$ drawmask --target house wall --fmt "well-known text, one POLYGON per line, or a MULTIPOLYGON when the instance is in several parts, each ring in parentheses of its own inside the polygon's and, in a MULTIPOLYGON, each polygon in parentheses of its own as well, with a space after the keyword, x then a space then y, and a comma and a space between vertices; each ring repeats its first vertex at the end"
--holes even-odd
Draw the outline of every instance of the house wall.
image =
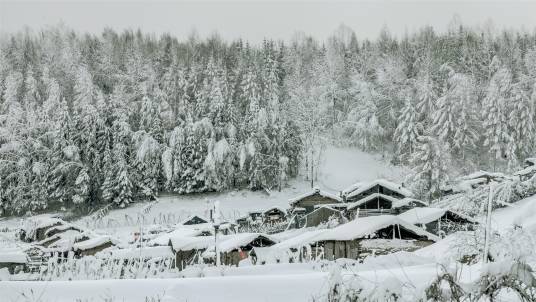
POLYGON ((299 225, 300 227, 307 226, 305 227, 317 226, 328 221, 331 216, 335 215, 340 218, 341 214, 341 213, 337 211, 331 210, 327 208, 321 208, 304 216, 299 219, 299 225))

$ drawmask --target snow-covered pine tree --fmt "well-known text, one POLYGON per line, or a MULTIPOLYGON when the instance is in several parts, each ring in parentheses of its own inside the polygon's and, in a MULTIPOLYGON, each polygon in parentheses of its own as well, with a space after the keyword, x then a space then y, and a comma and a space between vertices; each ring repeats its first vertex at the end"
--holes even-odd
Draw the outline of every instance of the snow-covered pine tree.
POLYGON ((404 160, 408 160, 415 150, 417 143, 417 139, 423 131, 423 127, 418 118, 419 114, 412 100, 409 97, 406 101, 398 120, 398 125, 395 131, 393 139, 397 146, 398 157, 404 160))
POLYGON ((535 141, 534 137, 536 128, 534 124, 536 95, 536 84, 531 97, 528 96, 522 86, 522 83, 517 83, 512 86, 510 105, 512 106, 509 112, 509 118, 508 120, 511 131, 512 141, 515 147, 515 151, 516 157, 521 159, 531 155, 534 150, 534 145, 535 141))
POLYGON ((484 146, 489 147, 489 151, 493 156, 495 164, 497 159, 505 159, 510 162, 516 161, 515 154, 511 153, 512 148, 510 148, 514 143, 513 138, 509 130, 508 120, 509 100, 510 98, 512 77, 510 71, 503 66, 499 58, 495 57, 493 60, 490 68, 495 71, 489 83, 483 105, 483 112, 484 142, 484 146))
POLYGON ((448 151, 447 143, 444 142, 433 136, 427 135, 420 135, 417 140, 418 144, 416 149, 412 156, 410 161, 414 167, 413 169, 414 173, 413 177, 416 179, 415 185, 418 191, 420 189, 422 194, 430 200, 434 199, 440 196, 441 192, 441 187, 449 180, 448 170, 450 162, 450 155, 448 151))

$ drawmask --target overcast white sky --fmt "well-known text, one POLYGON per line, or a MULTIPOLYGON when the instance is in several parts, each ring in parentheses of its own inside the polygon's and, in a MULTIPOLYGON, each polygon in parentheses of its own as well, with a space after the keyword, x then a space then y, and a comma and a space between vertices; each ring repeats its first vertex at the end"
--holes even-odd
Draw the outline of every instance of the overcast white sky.
POLYGON ((90 1, 74 0, 68 2, 39 0, 33 1, 12 1, 0 0, 0 31, 11 32, 19 30, 26 26, 35 29, 61 22, 78 31, 87 31, 99 34, 105 26, 120 30, 131 28, 156 33, 168 32, 180 38, 186 38, 195 28, 202 38, 216 31, 225 39, 244 38, 254 42, 259 42, 265 37, 288 40, 297 31, 302 31, 323 40, 342 23, 353 29, 360 38, 375 38, 385 24, 395 35, 403 34, 406 30, 411 31, 424 25, 431 25, 440 30, 444 30, 455 13, 459 15, 464 24, 472 25, 481 25, 491 19, 497 28, 506 27, 533 31, 536 26, 536 1, 403 1, 399 0, 355 1, 266 1, 257 0, 247 1, 159 1, 90 1))

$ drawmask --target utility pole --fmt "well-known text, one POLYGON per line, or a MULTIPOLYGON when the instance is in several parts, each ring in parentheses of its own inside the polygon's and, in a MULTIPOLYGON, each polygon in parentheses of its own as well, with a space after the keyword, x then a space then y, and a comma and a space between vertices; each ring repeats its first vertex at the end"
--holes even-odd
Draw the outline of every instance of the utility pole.
POLYGON ((214 203, 214 207, 213 212, 214 210, 213 219, 214 233, 215 239, 214 237, 215 243, 215 250, 214 248, 215 254, 215 260, 217 268, 220 264, 220 255, 218 249, 218 233, 220 225, 219 208, 219 201, 215 201, 214 203))
POLYGON ((488 262, 489 249, 491 237, 491 221, 492 203, 494 191, 494 182, 492 181, 490 182, 487 210, 486 222, 485 233, 485 237, 484 256, 484 260, 483 258, 484 264, 488 262))

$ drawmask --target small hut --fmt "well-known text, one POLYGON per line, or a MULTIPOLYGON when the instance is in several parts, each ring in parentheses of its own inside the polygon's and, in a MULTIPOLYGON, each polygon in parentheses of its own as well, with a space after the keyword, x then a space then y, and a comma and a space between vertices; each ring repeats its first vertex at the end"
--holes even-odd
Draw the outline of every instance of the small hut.
MULTIPOLYGON (((219 251, 222 264, 227 265, 233 265, 238 266, 239 262, 248 258, 255 264, 256 258, 253 249, 257 247, 268 247, 273 245, 278 241, 275 239, 265 234, 253 233, 240 233, 237 234, 226 236, 219 241, 217 250, 219 251)), ((204 259, 214 263, 215 259, 215 246, 213 245, 206 250, 202 255, 204 259)))
POLYGON ((40 215, 27 219, 24 226, 20 232, 20 239, 26 242, 40 241, 46 238, 46 233, 49 229, 66 224, 63 220, 47 215, 40 215))
POLYGON ((402 186, 402 185, 391 182, 384 179, 378 179, 368 183, 358 183, 351 186, 350 188, 343 191, 343 198, 345 202, 355 202, 360 200, 370 195, 375 194, 380 194, 384 196, 389 196, 397 199, 401 199, 406 197, 410 197, 413 195, 412 192, 402 186))
POLYGON ((444 236, 459 231, 464 231, 473 230, 477 221, 466 215, 449 210, 438 208, 422 207, 420 208, 414 208, 398 215, 399 218, 405 221, 420 227, 436 235, 444 236))
POLYGON ((284 221, 286 218, 286 211, 285 209, 280 207, 275 206, 265 210, 262 212, 263 222, 266 223, 276 223, 284 221))
POLYGON ((373 193, 362 198, 354 202, 348 204, 346 212, 346 216, 351 219, 355 218, 358 212, 360 217, 372 216, 389 214, 393 214, 394 212, 392 209, 394 204, 397 204, 400 200, 394 197, 380 193, 373 193))
POLYGON ((21 250, 13 248, 4 248, 0 250, 0 269, 7 268, 10 274, 15 274, 26 270, 28 262, 28 258, 26 254, 21 250))
POLYGON ((315 206, 323 205, 325 204, 342 203, 342 199, 338 196, 321 190, 316 188, 311 191, 301 195, 289 200, 291 207, 291 213, 296 208, 305 208, 305 214, 309 213, 313 211, 315 206))
POLYGON ((83 256, 92 256, 101 251, 105 249, 116 245, 116 242, 109 236, 100 236, 73 244, 73 250, 76 256, 80 257, 83 256))
POLYGON ((180 270, 184 269, 187 266, 202 261, 200 255, 209 247, 214 244, 215 240, 214 236, 199 236, 197 237, 179 236, 169 238, 169 245, 172 251, 175 255, 175 266, 180 270))
POLYGON ((334 209, 329 206, 320 206, 310 213, 303 216, 298 219, 298 227, 311 227, 318 226, 322 224, 327 223, 331 220, 334 219, 338 221, 338 223, 343 223, 344 217, 341 211, 334 209))

